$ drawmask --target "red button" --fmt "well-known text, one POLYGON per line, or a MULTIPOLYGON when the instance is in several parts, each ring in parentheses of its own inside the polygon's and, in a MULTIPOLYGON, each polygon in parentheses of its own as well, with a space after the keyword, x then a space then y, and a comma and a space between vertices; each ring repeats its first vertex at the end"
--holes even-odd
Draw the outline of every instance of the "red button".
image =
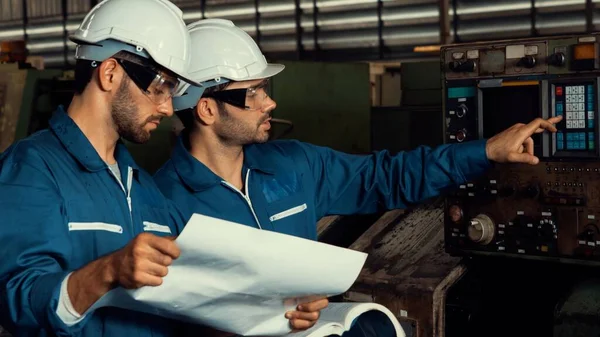
POLYGON ((563 94, 563 87, 559 86, 560 87, 556 87, 556 95, 558 96, 562 96, 563 94))

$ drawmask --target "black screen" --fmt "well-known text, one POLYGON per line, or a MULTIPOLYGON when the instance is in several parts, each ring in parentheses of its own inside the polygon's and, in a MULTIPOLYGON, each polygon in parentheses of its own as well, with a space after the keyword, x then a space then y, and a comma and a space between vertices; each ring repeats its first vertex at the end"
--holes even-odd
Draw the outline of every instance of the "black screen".
MULTIPOLYGON (((489 138, 517 123, 522 123, 526 124, 541 116, 539 92, 539 86, 535 85, 533 86, 515 86, 491 88, 482 88, 483 118, 483 134, 484 138, 489 138)), ((540 133, 532 137, 535 145, 534 152, 538 155, 541 151, 541 144, 540 133)))

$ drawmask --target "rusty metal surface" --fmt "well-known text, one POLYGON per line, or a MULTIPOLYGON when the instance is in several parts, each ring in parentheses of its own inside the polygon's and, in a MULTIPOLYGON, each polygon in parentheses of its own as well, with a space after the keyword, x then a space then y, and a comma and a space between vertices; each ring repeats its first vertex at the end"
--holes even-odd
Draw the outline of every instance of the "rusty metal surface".
POLYGON ((369 257, 362 272, 357 281, 345 296, 347 301, 358 301, 371 300, 386 306, 405 324, 409 323, 414 329, 411 336, 422 337, 444 336, 444 308, 446 291, 463 275, 466 269, 460 262, 460 258, 449 256, 444 250, 443 215, 443 198, 424 204, 405 214, 398 211, 388 212, 350 247, 369 253, 369 257))
POLYGON ((405 210, 393 210, 388 212, 387 212, 365 231, 362 236, 357 239, 349 248, 354 250, 361 251, 366 251, 370 246, 373 240, 373 238, 378 237, 383 234, 387 227, 391 224, 397 221, 405 214, 405 210))
POLYGON ((317 234, 319 237, 321 236, 328 231, 331 227, 335 225, 335 223, 341 219, 341 216, 333 215, 335 216, 327 216, 322 218, 317 224, 317 234))
POLYGON ((19 69, 17 64, 0 64, 0 154, 13 143, 18 122, 26 80, 27 72, 19 69))

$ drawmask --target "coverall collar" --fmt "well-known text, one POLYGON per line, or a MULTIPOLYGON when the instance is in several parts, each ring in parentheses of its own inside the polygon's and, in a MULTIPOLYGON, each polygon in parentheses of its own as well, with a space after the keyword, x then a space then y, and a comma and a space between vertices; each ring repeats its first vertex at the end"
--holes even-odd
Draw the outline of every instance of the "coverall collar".
MULTIPOLYGON (((173 150, 172 157, 173 163, 178 174, 187 186, 196 192, 199 192, 220 184, 224 180, 208 168, 208 167, 190 154, 186 146, 188 142, 188 133, 184 130, 179 136, 173 150)), ((273 164, 254 147, 251 145, 244 147, 244 167, 247 169, 256 170, 263 173, 274 175, 273 164)))
MULTIPOLYGON (((88 139, 78 126, 65 111, 63 106, 60 106, 55 112, 49 123, 50 128, 69 153, 87 170, 91 172, 96 172, 104 169, 108 166, 101 158, 88 139)), ((115 158, 119 164, 126 165, 137 171, 139 167, 135 162, 123 142, 118 140, 115 150, 115 158)))

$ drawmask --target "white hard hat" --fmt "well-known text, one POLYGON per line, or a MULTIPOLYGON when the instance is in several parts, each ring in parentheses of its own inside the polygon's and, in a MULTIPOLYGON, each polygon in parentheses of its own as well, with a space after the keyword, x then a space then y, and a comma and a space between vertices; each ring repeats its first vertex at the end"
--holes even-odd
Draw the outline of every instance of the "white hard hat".
POLYGON ((183 19, 181 10, 172 3, 166 0, 104 0, 98 4, 88 13, 75 33, 70 36, 70 40, 77 44, 76 59, 85 59, 101 62, 120 51, 128 51, 146 58, 150 58, 159 65, 172 72, 187 82, 198 84, 188 75, 191 53, 191 40, 183 19))
POLYGON ((200 98, 204 88, 227 82, 227 80, 236 81, 245 81, 269 78, 284 70, 284 65, 278 64, 269 64, 256 43, 248 33, 234 25, 233 21, 222 19, 204 19, 188 25, 188 29, 192 43, 192 58, 188 72, 194 82, 203 84, 200 88, 191 86, 182 86, 182 97, 174 97, 173 104, 175 111, 194 107, 200 98))

